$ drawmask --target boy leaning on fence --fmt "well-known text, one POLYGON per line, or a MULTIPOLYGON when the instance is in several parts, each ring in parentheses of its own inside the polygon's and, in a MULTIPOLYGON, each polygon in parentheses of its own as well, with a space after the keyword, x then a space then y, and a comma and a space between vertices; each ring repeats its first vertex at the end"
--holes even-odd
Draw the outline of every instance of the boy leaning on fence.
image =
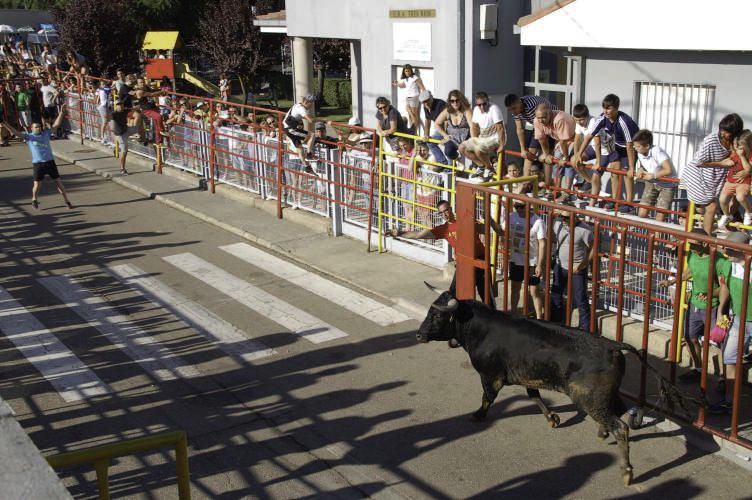
MULTIPOLYGON (((676 177, 676 171, 670 157, 661 147, 653 144, 653 135, 649 130, 641 129, 633 136, 634 148, 637 154, 635 173, 635 178, 642 180, 645 186, 640 202, 641 206, 638 213, 639 217, 647 217, 649 212, 647 205, 666 210, 670 209, 677 192, 677 184, 662 179, 676 177)), ((656 221, 663 221, 666 217, 666 212, 656 211, 656 221)))

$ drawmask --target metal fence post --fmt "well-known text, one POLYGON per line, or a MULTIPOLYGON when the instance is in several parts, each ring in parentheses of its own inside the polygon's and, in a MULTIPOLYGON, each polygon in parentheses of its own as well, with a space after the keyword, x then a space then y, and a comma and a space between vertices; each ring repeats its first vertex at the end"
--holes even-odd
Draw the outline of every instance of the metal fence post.
MULTIPOLYGON (((330 177, 334 180, 329 185, 329 196, 333 201, 333 205, 331 210, 332 218, 332 229, 334 237, 342 235, 342 227, 345 209, 343 205, 342 194, 342 186, 345 182, 347 176, 343 172, 344 155, 342 149, 333 149, 328 151, 329 160, 328 162, 331 169, 331 173, 330 177)), ((370 242, 370 234, 368 238, 370 242)))

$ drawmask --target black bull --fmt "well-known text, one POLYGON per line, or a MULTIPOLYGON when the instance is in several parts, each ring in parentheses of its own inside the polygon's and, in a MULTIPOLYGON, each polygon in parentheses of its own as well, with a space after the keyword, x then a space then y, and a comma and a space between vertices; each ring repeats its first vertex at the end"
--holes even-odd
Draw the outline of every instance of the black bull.
MULTIPOLYGON (((445 291, 432 305, 416 336, 419 342, 456 339, 468 353, 473 366, 480 376, 483 389, 482 406, 473 414, 476 419, 484 419, 501 388, 506 385, 521 385, 538 406, 552 427, 559 426, 559 417, 548 408, 541 398, 539 389, 553 390, 568 395, 579 410, 588 414, 599 424, 598 437, 604 439, 612 432, 619 446, 624 483, 629 484, 634 476, 629 459, 628 426, 620 417, 627 409, 618 393, 625 369, 625 359, 622 351, 634 352, 644 362, 636 349, 631 346, 600 337, 594 337, 581 331, 545 322, 517 317, 500 311, 494 311, 478 301, 460 301, 445 291)), ((681 393, 669 382, 648 366, 656 374, 663 394, 671 404, 676 399, 686 411, 684 400, 697 401, 681 393)))

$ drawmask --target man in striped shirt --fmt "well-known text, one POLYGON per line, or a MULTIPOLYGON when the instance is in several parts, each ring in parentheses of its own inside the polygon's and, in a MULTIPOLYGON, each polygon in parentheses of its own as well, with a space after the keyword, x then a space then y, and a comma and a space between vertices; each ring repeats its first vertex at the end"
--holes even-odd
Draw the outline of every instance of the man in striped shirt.
MULTIPOLYGON (((508 94, 505 98, 505 106, 512 115, 515 122, 517 136, 520 144, 521 156, 524 161, 523 169, 524 175, 530 175, 530 166, 541 150, 541 146, 539 142, 535 137, 533 133, 526 134, 524 122, 534 125, 535 121, 535 112, 538 106, 545 103, 551 111, 558 111, 558 108, 545 98, 538 96, 524 96, 520 97, 514 94, 508 94)), ((548 138, 549 142, 550 150, 553 150, 553 141, 548 138)))
MULTIPOLYGON (((579 164, 584 153, 591 140, 603 130, 608 137, 612 137, 618 158, 608 165, 608 169, 618 169, 627 170, 622 180, 625 187, 625 201, 632 202, 634 194, 634 172, 636 156, 633 146, 633 137, 640 128, 628 114, 619 111, 620 98, 613 94, 606 95, 602 102, 603 113, 597 118, 584 138, 579 150, 575 152, 574 163, 579 164)), ((598 170, 594 170, 592 178, 592 189, 591 193, 597 196, 600 192, 600 177, 598 170)), ((632 207, 624 204, 620 210, 624 212, 632 212, 632 207)), ((619 188, 613 195, 618 199, 621 195, 619 188)))
POLYGON ((690 201, 695 203, 698 213, 703 213, 703 227, 708 234, 712 234, 715 214, 718 206, 717 200, 730 167, 734 166, 734 161, 729 158, 734 141, 741 133, 744 128, 743 120, 737 113, 727 115, 720 121, 718 132, 706 136, 693 158, 680 172, 680 178, 687 191, 687 196, 690 201))

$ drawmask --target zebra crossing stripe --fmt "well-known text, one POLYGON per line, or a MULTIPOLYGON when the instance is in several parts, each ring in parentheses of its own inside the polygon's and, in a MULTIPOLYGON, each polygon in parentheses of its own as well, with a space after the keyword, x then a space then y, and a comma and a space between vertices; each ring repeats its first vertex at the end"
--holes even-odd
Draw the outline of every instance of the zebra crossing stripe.
POLYGON ((122 280, 127 284, 136 287, 144 296, 166 308, 186 323, 201 335, 228 354, 249 362, 275 354, 274 350, 255 340, 249 339, 245 333, 216 315, 205 307, 187 298, 177 291, 151 276, 136 266, 131 264, 107 266, 111 273, 122 280))
POLYGON ((344 332, 243 280, 204 260, 190 253, 183 253, 162 258, 181 270, 232 298, 240 303, 306 339, 316 344, 348 336, 344 332))
POLYGON ((384 305, 379 302, 332 281, 254 247, 246 243, 238 243, 219 247, 222 250, 265 271, 273 274, 336 304, 381 326, 386 326, 410 320, 407 315, 394 308, 384 305))
POLYGON ((63 302, 78 315, 101 333, 113 344, 122 350, 158 381, 168 381, 180 378, 192 378, 201 375, 196 368, 172 353, 156 339, 137 327, 127 316, 121 314, 103 298, 93 294, 68 277, 55 276, 38 279, 40 283, 63 302))
POLYGON ((69 402, 80 401, 88 397, 103 395, 111 392, 110 388, 33 315, 9 294, 4 288, 0 287, 0 330, 54 388, 64 401, 69 402))

